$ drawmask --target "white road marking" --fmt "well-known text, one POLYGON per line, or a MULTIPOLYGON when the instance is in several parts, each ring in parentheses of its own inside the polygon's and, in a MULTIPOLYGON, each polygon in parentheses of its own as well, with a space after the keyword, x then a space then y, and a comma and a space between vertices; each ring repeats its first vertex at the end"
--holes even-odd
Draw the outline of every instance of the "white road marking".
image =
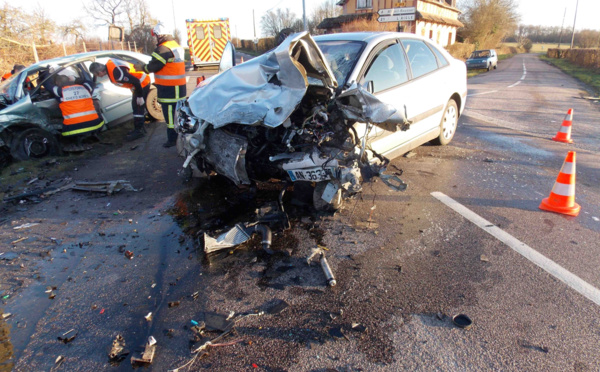
MULTIPOLYGON (((507 87, 508 88, 512 88, 518 85, 525 79, 527 72, 525 63, 523 60, 523 74, 519 81, 507 87)), ((471 97, 473 96, 489 94, 499 92, 496 90, 492 91, 490 91, 472 94, 468 94, 467 97, 471 97)))
POLYGON ((526 258, 553 276, 598 305, 600 305, 600 289, 593 286, 533 249, 524 243, 507 233, 448 196, 440 192, 432 192, 431 195, 447 206, 455 211, 480 228, 507 245, 512 249, 526 258))
POLYGON ((466 96, 468 97, 480 95, 489 94, 499 92, 496 90, 492 91, 489 91, 480 93, 470 94, 466 96))

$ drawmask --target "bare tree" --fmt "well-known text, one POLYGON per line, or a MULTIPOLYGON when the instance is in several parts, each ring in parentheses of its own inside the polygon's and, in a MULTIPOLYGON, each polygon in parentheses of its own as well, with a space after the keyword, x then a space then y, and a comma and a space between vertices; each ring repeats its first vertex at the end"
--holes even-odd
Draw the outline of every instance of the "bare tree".
POLYGON ((56 23, 50 19, 46 12, 44 8, 38 6, 27 18, 27 22, 29 25, 27 32, 27 35, 32 39, 30 40, 38 41, 43 44, 45 44, 52 39, 57 29, 56 23))
POLYGON ((576 45, 582 48, 598 48, 600 40, 600 32, 593 30, 586 29, 576 33, 575 36, 576 45))
POLYGON ((0 36, 8 38, 17 38, 21 36, 27 30, 28 26, 23 20, 25 19, 22 9, 18 7, 14 7, 9 5, 5 2, 3 6, 0 9, 0 36))
POLYGON ((320 32, 317 27, 324 19, 329 18, 333 18, 338 16, 342 14, 342 9, 340 6, 336 5, 336 1, 332 0, 325 0, 319 5, 313 9, 308 21, 308 28, 310 33, 313 34, 320 32))
POLYGON ((476 48, 495 48, 507 35, 512 35, 517 28, 519 16, 516 12, 517 4, 515 0, 465 0, 461 3, 463 12, 460 19, 465 24, 464 28, 459 30, 460 35, 465 39, 476 45, 476 48))
POLYGON ((298 24, 297 21, 298 19, 295 14, 288 8, 283 10, 279 8, 274 11, 270 10, 261 17, 261 29, 264 36, 271 37, 276 37, 279 35, 280 31, 286 28, 290 28, 296 31, 301 31, 297 28, 298 24))
POLYGON ((92 0, 87 3, 82 3, 87 14, 96 20, 101 22, 101 25, 115 25, 120 23, 120 18, 125 12, 125 0, 92 0))
POLYGON ((150 14, 148 5, 146 0, 124 0, 124 12, 128 22, 130 31, 136 29, 134 28, 143 27, 151 23, 152 19, 150 14))
POLYGON ((83 22, 79 19, 76 19, 69 24, 64 25, 60 27, 61 32, 64 37, 73 36, 75 37, 75 44, 84 39, 87 29, 83 22))
POLYGON ((137 27, 129 33, 126 37, 126 41, 134 43, 136 47, 144 53, 149 54, 153 51, 156 46, 154 39, 151 35, 152 25, 146 24, 145 26, 141 26, 137 27))

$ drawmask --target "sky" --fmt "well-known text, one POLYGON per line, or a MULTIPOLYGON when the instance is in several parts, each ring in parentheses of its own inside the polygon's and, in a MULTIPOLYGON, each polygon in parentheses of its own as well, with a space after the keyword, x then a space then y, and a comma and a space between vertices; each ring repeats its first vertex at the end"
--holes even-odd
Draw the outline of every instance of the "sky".
MULTIPOLYGON (((160 20, 168 29, 172 29, 175 22, 185 39, 185 20, 190 18, 199 19, 208 19, 226 17, 230 19, 231 32, 233 37, 237 36, 244 39, 252 39, 254 35, 253 20, 253 9, 255 14, 256 26, 256 36, 261 37, 260 18, 267 10, 281 8, 288 8, 301 18, 302 14, 302 0, 262 0, 258 1, 238 0, 209 1, 205 0, 147 0, 152 16, 160 20)), ((564 21, 565 28, 571 29, 573 25, 576 4, 577 0, 514 0, 519 6, 517 11, 521 16, 521 23, 526 25, 561 26, 566 8, 566 15, 564 21)), ((59 24, 64 24, 76 18, 81 18, 85 15, 82 5, 82 0, 19 0, 17 5, 28 12, 38 7, 44 7, 49 17, 59 24)), ((579 4, 576 24, 576 30, 587 29, 600 30, 600 0, 579 0, 579 4)), ((305 0, 306 14, 308 18, 313 9, 320 5, 324 0, 305 0)), ((107 37, 107 28, 96 29, 95 34, 103 38, 107 37)), ((11 0, 8 3, 15 7, 15 1, 11 0)), ((90 27, 93 22, 89 20, 90 27)))

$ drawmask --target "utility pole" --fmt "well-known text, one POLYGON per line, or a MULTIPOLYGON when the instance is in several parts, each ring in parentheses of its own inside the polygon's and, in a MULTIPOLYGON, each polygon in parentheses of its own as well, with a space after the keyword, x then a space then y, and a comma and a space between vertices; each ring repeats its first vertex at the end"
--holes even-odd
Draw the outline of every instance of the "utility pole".
POLYGON ((175 14, 174 1, 175 0, 172 0, 172 10, 173 14, 174 26, 173 36, 176 37, 177 35, 177 30, 175 14))
POLYGON ((254 37, 253 42, 255 46, 254 50, 257 51, 257 40, 256 35, 255 18, 255 13, 253 8, 253 21, 254 37))
POLYGON ((562 37, 563 30, 564 26, 564 22, 566 14, 566 6, 565 9, 563 16, 563 20, 561 26, 561 30, 559 36, 559 40, 557 48, 560 49, 560 48, 562 37))
POLYGON ((306 31, 307 31, 307 22, 306 17, 305 4, 305 0, 302 0, 303 12, 303 30, 306 31))
POLYGON ((576 21, 578 6, 578 1, 580 0, 577 0, 576 4, 576 8, 575 13, 573 26, 572 37, 570 47, 572 50, 574 42, 575 29, 576 21))

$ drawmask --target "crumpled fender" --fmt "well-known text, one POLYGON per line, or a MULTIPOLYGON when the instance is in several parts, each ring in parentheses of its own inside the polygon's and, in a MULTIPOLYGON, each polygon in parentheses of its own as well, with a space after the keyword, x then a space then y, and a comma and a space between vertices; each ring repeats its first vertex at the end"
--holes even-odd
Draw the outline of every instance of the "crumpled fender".
POLYGON ((275 49, 217 75, 210 83, 194 91, 188 99, 188 103, 193 115, 212 124, 215 129, 231 123, 248 124, 260 124, 270 127, 276 127, 282 124, 298 106, 307 91, 309 77, 320 80, 324 86, 333 92, 337 86, 337 82, 324 56, 311 36, 306 32, 291 35, 275 49))

